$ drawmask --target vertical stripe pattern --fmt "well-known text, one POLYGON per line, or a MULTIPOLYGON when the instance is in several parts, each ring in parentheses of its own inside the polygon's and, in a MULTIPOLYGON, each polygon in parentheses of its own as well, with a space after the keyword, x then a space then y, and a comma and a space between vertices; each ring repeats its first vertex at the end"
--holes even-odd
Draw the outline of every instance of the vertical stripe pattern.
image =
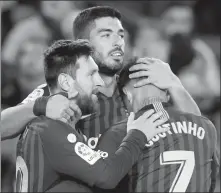
MULTIPOLYGON (((177 131, 170 126, 171 130, 170 131, 172 134, 167 133, 166 137, 164 139, 163 137, 158 139, 156 136, 152 138, 153 146, 147 147, 143 153, 143 159, 140 159, 137 164, 137 176, 133 176, 132 183, 136 185, 131 192, 168 192, 173 189, 174 189, 184 169, 180 169, 182 165, 180 164, 183 163, 185 167, 187 162, 179 162, 178 160, 165 165, 160 163, 160 156, 163 152, 174 151, 180 151, 178 150, 194 152, 192 155, 194 155, 195 162, 189 183, 187 186, 186 192, 208 192, 209 185, 211 177, 211 158, 213 151, 213 135, 208 133, 211 130, 205 122, 203 118, 189 114, 183 114, 179 112, 170 109, 166 111, 161 103, 157 102, 153 102, 153 106, 156 112, 163 111, 161 118, 169 118, 170 123, 174 122, 178 122, 184 128, 181 130, 178 129, 178 124, 175 123, 174 125, 177 129, 177 131), (188 126, 189 122, 193 123, 192 125, 194 128, 194 122, 196 125, 196 136, 188 133, 188 126), (204 128, 205 132, 204 139, 198 138, 197 134, 200 127, 204 128), (186 123, 187 133, 185 133, 185 125, 186 123), (175 186, 171 189, 171 184, 175 186), (181 171, 179 174, 179 170, 181 171)), ((190 165, 194 165, 193 161, 190 165)), ((184 167, 182 168, 189 169, 184 167)))

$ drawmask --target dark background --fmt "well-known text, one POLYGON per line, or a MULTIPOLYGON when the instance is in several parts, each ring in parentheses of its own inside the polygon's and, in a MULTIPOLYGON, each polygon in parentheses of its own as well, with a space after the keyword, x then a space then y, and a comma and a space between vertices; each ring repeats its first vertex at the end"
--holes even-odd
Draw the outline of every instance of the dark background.
MULTIPOLYGON (((215 125, 220 135, 220 34, 219 16, 220 0, 178 1, 137 1, 63 1, 58 3, 52 1, 50 2, 28 1, 21 0, 19 1, 3 1, 1 13, 1 50, 2 48, 1 59, 2 68, 1 75, 2 79, 1 92, 1 106, 2 110, 15 105, 22 101, 33 89, 44 82, 44 76, 42 58, 42 53, 51 42, 58 39, 68 39, 72 38, 72 22, 79 11, 85 8, 96 5, 108 5, 116 8, 123 14, 123 25, 127 31, 126 42, 126 55, 125 62, 134 55, 141 56, 146 56, 159 58, 171 65, 171 69, 178 75, 186 88, 194 98, 205 116, 209 117, 215 125), (189 6, 192 12, 186 15, 186 21, 185 17, 177 20, 183 14, 173 15, 169 17, 165 15, 171 5, 179 4, 189 6), (170 25, 178 26, 177 31, 173 29, 173 33, 179 32, 179 26, 190 31, 187 37, 177 36, 172 36, 173 38, 165 37, 165 31, 170 29, 170 25), (188 29, 189 24, 193 25, 192 29, 188 29)), ((2 151, 2 171, 1 169, 2 192, 12 192, 14 183, 15 169, 15 155, 16 139, 4 141, 1 145, 2 151)), ((216 191, 220 193, 220 184, 218 183, 216 191)))

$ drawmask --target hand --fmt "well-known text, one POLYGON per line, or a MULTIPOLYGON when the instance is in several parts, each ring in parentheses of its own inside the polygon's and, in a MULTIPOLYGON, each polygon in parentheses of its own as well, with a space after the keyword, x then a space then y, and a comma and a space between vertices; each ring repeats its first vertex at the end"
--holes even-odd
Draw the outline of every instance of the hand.
MULTIPOLYGON (((46 107, 46 116, 49 118, 62 121, 66 123, 70 123, 70 122, 74 124, 80 119, 82 114, 80 109, 74 100, 70 100, 62 95, 58 94, 49 98, 49 100, 46 107)), ((72 95, 71 97, 73 98, 74 96, 72 95)), ((78 94, 77 92, 76 96, 78 94)))
POLYGON ((174 74, 170 68, 169 64, 166 63, 158 59, 153 58, 149 58, 145 57, 147 58, 141 58, 137 60, 136 65, 132 66, 129 71, 137 71, 139 72, 135 72, 130 75, 130 78, 135 78, 146 77, 146 78, 141 80, 134 85, 134 87, 140 87, 147 84, 152 84, 156 86, 161 89, 169 89, 172 87, 181 85, 181 83, 178 77, 174 74))
POLYGON ((147 138, 147 140, 149 140, 155 136, 156 134, 168 131, 170 129, 168 128, 157 128, 168 120, 166 119, 160 119, 160 116, 162 116, 162 112, 154 113, 154 109, 153 111, 152 109, 147 111, 142 115, 138 118, 139 119, 134 120, 135 114, 132 112, 128 118, 127 127, 127 132, 132 129, 136 129, 142 131, 145 135, 147 138))

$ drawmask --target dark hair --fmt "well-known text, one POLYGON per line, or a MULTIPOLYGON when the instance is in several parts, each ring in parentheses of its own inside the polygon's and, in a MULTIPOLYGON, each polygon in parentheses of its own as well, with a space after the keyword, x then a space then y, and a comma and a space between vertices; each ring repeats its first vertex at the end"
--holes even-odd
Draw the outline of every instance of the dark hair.
POLYGON ((92 7, 84 10, 78 14, 78 15, 75 19, 73 24, 73 28, 74 38, 76 39, 81 38, 85 38, 85 31, 94 20, 99 18, 106 17, 111 17, 119 19, 121 22, 121 16, 120 12, 113 8, 106 6, 95 6, 97 7, 92 7))
POLYGON ((135 57, 129 61, 122 69, 119 74, 119 85, 121 89, 130 81, 129 75, 133 72, 128 70, 130 69, 130 68, 136 64, 136 62, 137 58, 135 57))
POLYGON ((57 79, 60 73, 66 73, 72 76, 74 71, 73 70, 77 68, 76 64, 77 58, 83 55, 88 56, 92 53, 92 48, 90 44, 87 40, 82 40, 80 39, 76 41, 70 40, 59 40, 55 42, 45 51, 44 56, 45 79, 49 87, 49 88, 53 89, 57 84, 57 79))

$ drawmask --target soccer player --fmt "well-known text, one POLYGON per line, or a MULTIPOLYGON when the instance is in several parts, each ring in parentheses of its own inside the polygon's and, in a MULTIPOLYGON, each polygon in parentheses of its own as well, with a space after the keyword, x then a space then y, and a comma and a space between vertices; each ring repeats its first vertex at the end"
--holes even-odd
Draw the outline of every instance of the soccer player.
MULTIPOLYGON (((161 114, 149 111, 140 118, 134 121, 133 117, 129 118, 128 125, 128 134, 114 155, 110 156, 105 152, 95 151, 88 147, 80 129, 75 128, 75 121, 67 123, 60 121, 50 119, 44 116, 40 116, 29 123, 20 138, 17 151, 16 172, 16 192, 43 192, 51 190, 56 191, 56 186, 60 187, 60 183, 66 185, 61 192, 86 192, 90 191, 89 186, 96 186, 109 189, 114 188, 118 183, 127 173, 136 161, 147 140, 151 138, 156 134, 165 131, 165 129, 156 129, 160 124, 165 123, 165 120, 158 120, 161 114), (150 128, 147 133, 146 127, 150 128)), ((74 41, 68 40, 61 40, 54 43, 45 53, 44 61, 45 69, 45 77, 52 95, 61 92, 65 92, 69 99, 76 102, 82 111, 82 115, 95 112, 97 98, 95 94, 98 87, 103 85, 103 81, 98 73, 98 68, 91 56, 92 48, 87 40, 82 40, 74 41)))
MULTIPOLYGON (((146 144, 137 162, 130 173, 130 191, 133 192, 213 192, 215 187, 215 182, 219 164, 218 153, 216 150, 217 144, 217 135, 215 127, 207 118, 176 110, 167 103, 168 99, 167 93, 153 85, 148 85, 138 88, 134 88, 133 85, 139 80, 135 79, 130 81, 131 71, 129 71, 130 66, 136 71, 136 66, 132 64, 124 68, 121 73, 119 78, 123 91, 133 107, 133 111, 136 112, 136 118, 140 116, 146 111, 152 109, 156 112, 163 111, 161 118, 167 118, 168 121, 160 127, 167 127, 171 128, 167 132, 156 135, 146 144)), ((107 152, 109 155, 113 153, 119 145, 127 132, 127 120, 125 120, 112 126, 112 128, 103 134, 100 139, 98 145, 99 150, 107 152)))
MULTIPOLYGON (((97 113, 87 117, 79 121, 79 125, 82 129, 83 132, 88 139, 88 144, 91 148, 95 148, 99 137, 106 130, 114 123, 124 119, 129 115, 128 113, 130 110, 127 105, 128 101, 122 100, 122 93, 119 92, 118 83, 119 83, 116 74, 123 66, 124 48, 125 44, 124 39, 124 30, 121 21, 121 14, 116 10, 110 7, 100 6, 102 7, 94 7, 83 10, 75 19, 73 27, 73 31, 75 39, 88 39, 91 43, 95 51, 92 57, 98 65, 99 72, 106 85, 99 89, 98 97, 99 107, 97 113)), ((47 109, 44 113, 40 112, 34 113, 33 110, 36 98, 49 94, 48 87, 45 85, 36 89, 21 105, 9 108, 5 110, 1 113, 1 140, 12 138, 19 135, 24 129, 27 123, 41 113, 52 119, 64 119, 69 120, 73 113, 78 114, 75 108, 71 107, 67 98, 60 96, 56 96, 51 97, 48 103, 44 102, 40 109, 47 109)), ((182 85, 177 77, 172 72, 167 64, 153 60, 151 61, 147 58, 143 58, 136 61, 137 66, 141 72, 140 74, 141 78, 147 71, 151 72, 149 78, 145 78, 139 82, 137 86, 141 86, 150 83, 155 84, 159 87, 167 90, 170 94, 174 104, 184 111, 189 111, 196 114, 200 114, 200 111, 194 101, 182 85), (148 69, 152 66, 155 66, 155 68, 148 69)))

